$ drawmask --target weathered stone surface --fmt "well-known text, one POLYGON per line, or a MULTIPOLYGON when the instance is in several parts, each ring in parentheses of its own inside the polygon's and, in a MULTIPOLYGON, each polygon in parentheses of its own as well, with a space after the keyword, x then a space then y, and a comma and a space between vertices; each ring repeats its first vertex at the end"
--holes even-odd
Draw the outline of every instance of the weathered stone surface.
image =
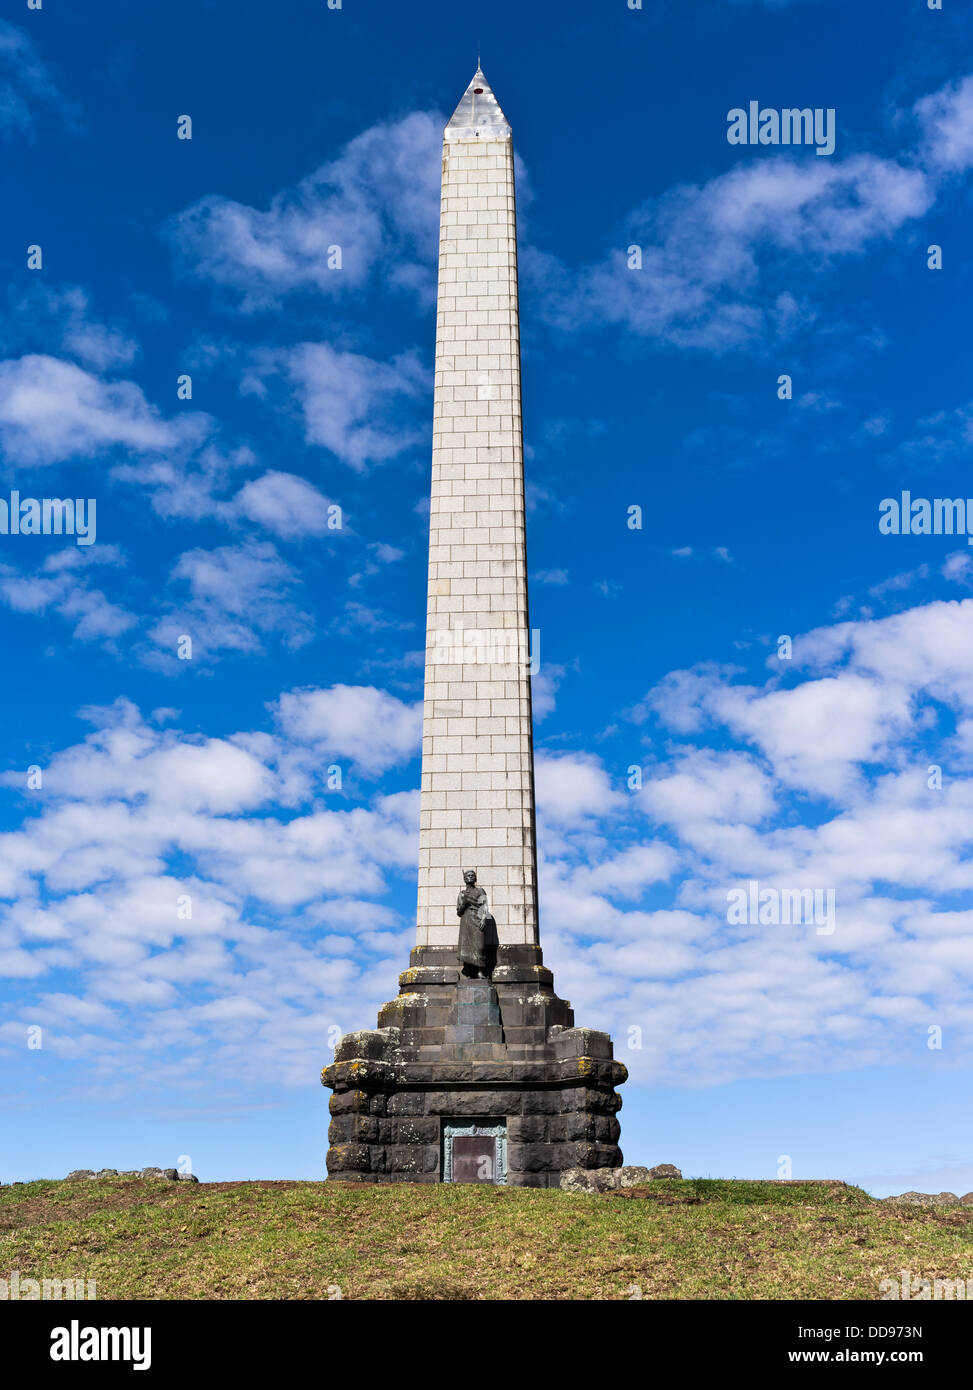
POLYGON ((416 1091, 414 1092, 398 1092, 388 1097, 387 1105, 389 1116, 417 1116, 425 1113, 427 1097, 423 1092, 416 1091))
POLYGON ((573 1058, 612 1059, 612 1046, 610 1036, 598 1031, 580 1028, 565 1028, 553 1038, 552 1043, 557 1058, 573 1058))
POLYGON ((936 1207, 946 1207, 960 1205, 960 1199, 953 1192, 942 1192, 935 1194, 923 1193, 915 1191, 909 1191, 900 1195, 887 1197, 881 1200, 886 1202, 913 1205, 936 1207))
MULTIPOLYGON (((612 1087, 624 1068, 612 1059, 610 1039, 603 1033, 561 1025, 531 1026, 529 1044, 509 1044, 504 999, 489 981, 462 981, 439 965, 443 982, 427 984, 420 1004, 410 998, 417 1028, 364 1030, 343 1037, 335 1054, 342 1059, 324 1070, 323 1081, 336 1089, 330 1104, 328 1171, 336 1179, 355 1180, 368 1171, 382 1181, 439 1178, 444 1124, 448 1121, 507 1121, 507 1179, 514 1185, 556 1186, 564 1169, 618 1169, 622 1162, 616 1113, 622 1103, 612 1087), (450 1019, 445 1031, 450 1040, 428 1043, 425 1020, 432 1014, 450 1019), (481 1028, 490 1041, 465 1040, 464 1028, 475 1038, 481 1028), (460 1023, 463 1018, 486 1018, 486 1022, 460 1023)), ((519 1000, 514 1002, 515 1016, 522 1017, 519 1000)))
POLYGON ((509 1117, 507 1135, 509 1144, 529 1144, 546 1143, 559 1136, 553 1131, 558 1117, 550 1117, 542 1115, 514 1115, 509 1117))
POLYGON ((351 1111, 368 1113, 369 1109, 370 1097, 368 1091, 357 1089, 340 1092, 334 1092, 329 1101, 329 1110, 332 1116, 337 1116, 351 1111))
POLYGON ((400 1145, 438 1146, 440 1137, 440 1122, 434 1117, 408 1117, 394 1121, 393 1132, 393 1143, 400 1145))
POLYGON ((561 1173, 560 1185, 563 1190, 575 1192, 597 1193, 643 1186, 654 1180, 683 1177, 680 1170, 672 1165, 664 1164, 651 1168, 635 1165, 591 1168, 575 1167, 561 1173))
POLYGON ((654 1171, 644 1166, 630 1165, 625 1165, 613 1171, 614 1181, 612 1185, 616 1188, 627 1188, 646 1184, 651 1181, 654 1175, 654 1171))
POLYGON ((394 1049, 399 1041, 398 1029, 393 1027, 371 1030, 361 1030, 344 1035, 339 1040, 335 1050, 335 1063, 349 1060, 360 1061, 375 1059, 380 1060, 385 1059, 390 1049, 394 1049))
POLYGON ((164 1169, 153 1167, 148 1167, 141 1170, 117 1170, 108 1168, 97 1171, 91 1170, 74 1170, 67 1175, 65 1181, 105 1179, 115 1177, 129 1177, 167 1180, 172 1181, 182 1180, 196 1182, 200 1180, 194 1175, 181 1173, 175 1168, 164 1169))
POLYGON ((568 1192, 588 1194, 596 1194, 611 1190, 615 1187, 614 1169, 608 1168, 585 1169, 576 1167, 561 1172, 559 1184, 561 1189, 568 1192))

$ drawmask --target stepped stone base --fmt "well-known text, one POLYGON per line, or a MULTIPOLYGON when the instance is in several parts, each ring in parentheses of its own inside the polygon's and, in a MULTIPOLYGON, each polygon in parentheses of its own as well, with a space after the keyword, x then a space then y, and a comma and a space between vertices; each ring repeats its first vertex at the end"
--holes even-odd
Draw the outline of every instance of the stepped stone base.
POLYGON ((575 1027, 571 1004, 558 998, 538 947, 499 947, 491 980, 469 979, 462 973, 455 950, 425 946, 412 951, 410 968, 400 976, 400 994, 380 1010, 377 1029, 346 1034, 338 1043, 334 1062, 322 1071, 323 1084, 331 1088, 328 1169, 329 1179, 369 1183, 442 1182, 448 1141, 454 1130, 503 1136, 496 1152, 504 1154, 496 1173, 484 1179, 516 1186, 558 1187, 561 1173, 572 1168, 615 1168, 622 1165, 617 1115, 622 1103, 614 1088, 628 1077, 625 1066, 614 1059, 608 1034, 575 1027))

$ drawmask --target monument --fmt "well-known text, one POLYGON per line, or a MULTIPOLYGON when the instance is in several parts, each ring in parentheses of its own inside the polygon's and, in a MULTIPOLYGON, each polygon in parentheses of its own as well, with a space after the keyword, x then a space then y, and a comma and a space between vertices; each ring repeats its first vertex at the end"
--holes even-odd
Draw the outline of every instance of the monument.
POLYGON ((620 1167, 617 1087, 628 1076, 605 1033, 575 1027, 571 1005, 556 995, 539 946, 526 559, 514 164, 511 127, 479 68, 444 131, 443 151, 423 731, 417 939, 397 997, 379 1011, 378 1028, 342 1036, 321 1080, 332 1089, 328 1177, 368 1183, 478 1181, 555 1187, 566 1168, 620 1167))

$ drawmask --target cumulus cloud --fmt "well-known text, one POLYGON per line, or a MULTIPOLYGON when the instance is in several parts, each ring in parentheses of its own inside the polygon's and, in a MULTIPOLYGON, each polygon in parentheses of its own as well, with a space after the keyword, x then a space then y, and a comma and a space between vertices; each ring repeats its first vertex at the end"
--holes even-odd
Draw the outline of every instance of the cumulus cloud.
POLYGON ((184 585, 188 591, 187 602, 174 604, 171 612, 161 619, 150 634, 158 647, 174 654, 183 633, 193 638, 193 658, 210 657, 221 651, 253 652, 262 650, 263 638, 273 634, 289 648, 296 648, 309 641, 314 626, 310 615, 296 607, 293 596, 300 582, 297 572, 281 558, 272 542, 249 540, 243 543, 210 549, 196 548, 179 556, 169 580, 176 589, 184 585))
POLYGON ((114 649, 114 640, 135 626, 138 620, 134 614, 109 600, 102 590, 92 587, 88 574, 95 566, 124 567, 126 558, 116 546, 103 544, 97 547, 74 547, 51 553, 33 573, 19 572, 11 565, 0 565, 0 598, 15 612, 27 614, 46 614, 52 611, 73 625, 73 636, 80 641, 98 641, 114 649))
POLYGON ((48 764, 45 777, 48 793, 56 799, 107 801, 122 799, 138 803, 149 798, 155 806, 177 812, 209 811, 215 814, 253 810, 269 798, 273 785, 270 772, 256 757, 226 740, 207 738, 187 739, 172 731, 157 731, 142 722, 134 705, 122 698, 108 709, 92 708, 85 713, 100 726, 82 743, 55 756, 48 764))
POLYGON ((10 352, 30 346, 50 347, 55 342, 66 355, 74 358, 86 368, 99 372, 131 365, 139 355, 139 345, 129 334, 100 320, 93 312, 90 295, 78 285, 56 288, 33 278, 27 288, 8 293, 9 309, 0 333, 5 351, 10 352))
MULTIPOLYGON (((375 899, 386 896, 391 878, 414 865, 418 815, 414 793, 380 794, 371 806, 349 806, 339 794, 331 806, 311 803, 321 746, 257 731, 209 737, 154 727, 128 700, 84 711, 93 732, 48 760, 42 792, 29 798, 22 829, 0 836, 0 971, 22 982, 64 971, 78 983, 72 992, 42 984, 30 1018, 45 1025, 45 1051, 87 1062, 86 1093, 96 1094, 100 1084, 144 1086, 148 1074, 166 1086, 193 1083, 194 1074, 236 1074, 263 1082, 305 1084, 309 1058, 319 1057, 331 1019, 375 1010, 363 957, 373 960, 390 948, 375 929, 375 899), (346 959, 348 932, 358 938, 355 960, 346 959), (280 802, 285 787, 293 793, 290 806, 280 802)), ((8 1019, 0 1028, 0 1047, 22 1037, 22 1026, 8 1019)), ((400 925, 395 912, 384 911, 385 937, 398 946, 400 925)), ((2 778, 15 791, 25 784, 19 771, 2 778)))
POLYGON ((973 977, 973 945, 968 904, 973 881, 973 780, 964 732, 971 715, 970 647, 973 613, 966 602, 926 605, 891 617, 820 629, 797 639, 786 690, 775 675, 763 687, 739 683, 739 672, 714 666, 671 675, 632 713, 643 729, 653 715, 681 738, 644 766, 642 786, 615 802, 593 836, 575 801, 575 825, 542 837, 541 890, 548 958, 562 957, 561 984, 618 1037, 635 1024, 643 1040, 641 1050, 623 1055, 636 1076, 723 1079, 747 1073, 887 1063, 909 1054, 932 1017, 967 1037, 972 1023, 963 997, 973 977), (831 890, 836 904, 834 933, 820 935, 811 927, 728 922, 727 895, 754 880, 762 887, 831 890), (637 903, 642 890, 655 905, 664 879, 677 889, 662 908, 637 903), (930 762, 942 763, 947 778, 940 787, 927 776, 930 762))
MULTIPOLYGON (((538 753, 537 764, 542 929, 546 955, 586 1024, 609 1028, 620 1043, 637 1027, 643 1046, 621 1052, 636 1079, 718 1081, 749 1075, 889 1063, 913 1048, 930 1018, 951 1029, 960 1056, 971 1029, 973 836, 973 687, 968 671, 973 599, 797 635, 788 676, 744 685, 739 673, 713 666, 669 680, 637 707, 631 731, 652 739, 655 719, 665 722, 669 741, 644 757, 641 789, 587 752, 538 753), (809 926, 727 920, 727 894, 754 879, 763 886, 832 889, 836 897, 835 931, 822 936, 809 926), (933 757, 948 769, 942 787, 931 787, 926 772, 933 757), (926 710, 942 705, 952 718, 932 725, 926 710), (681 696, 692 714, 678 719, 681 696)), ((408 765, 417 753, 420 707, 373 686, 286 690, 270 705, 271 729, 195 736, 143 719, 128 702, 86 712, 93 732, 49 759, 43 793, 28 801, 23 825, 0 839, 0 968, 49 1001, 53 1046, 124 1082, 128 1053, 165 1038, 176 1085, 202 1073, 302 1084, 320 1061, 324 1020, 348 1027, 365 1023, 409 947, 410 927, 383 903, 391 882, 414 875, 418 797, 412 789, 376 796, 366 805, 327 787, 323 774, 332 760, 374 777, 408 765), (189 895, 192 918, 179 918, 177 903, 189 895)), ((11 790, 24 786, 19 771, 4 778, 11 790)))
POLYGON ((278 723, 288 737, 318 749, 322 757, 350 759, 365 772, 374 775, 411 760, 419 751, 422 710, 421 702, 409 704, 375 687, 337 685, 327 689, 301 690, 284 693, 274 707, 278 723))
POLYGON ((623 799, 620 793, 613 789, 607 773, 599 760, 593 756, 577 753, 555 754, 541 751, 536 758, 536 794, 539 813, 558 826, 574 826, 608 815, 622 805, 623 799))
POLYGON ((916 104, 915 111, 922 134, 924 156, 933 167, 951 173, 960 173, 973 166, 973 74, 920 99, 916 104))
POLYGON ((107 382, 75 364, 41 354, 32 354, 0 363, 0 443, 11 462, 25 465, 52 464, 117 448, 156 453, 198 441, 208 428, 205 416, 193 414, 167 419, 147 401, 140 387, 130 381, 107 382))
POLYGON ((798 263, 803 273, 811 260, 820 269, 898 236, 929 211, 946 179, 973 166, 973 77, 967 77, 919 99, 913 110, 919 141, 894 158, 862 151, 826 160, 774 157, 746 161, 703 183, 676 186, 634 210, 626 220, 614 252, 580 270, 535 247, 527 247, 523 260, 526 281, 536 294, 541 311, 559 329, 576 331, 594 324, 613 326, 683 347, 720 352, 786 336, 798 324, 813 320, 814 308, 796 295, 792 276, 798 263), (641 267, 631 268, 629 247, 639 248, 641 267))
POLYGON ((243 380, 244 393, 265 398, 268 379, 281 374, 290 386, 292 397, 303 421, 306 443, 326 448, 357 471, 393 458, 425 437, 426 430, 416 423, 412 405, 426 398, 431 384, 414 353, 402 354, 386 364, 359 354, 338 350, 325 343, 302 343, 293 348, 260 353, 243 380), (403 406, 414 422, 404 424, 401 417, 403 406))
POLYGON ((889 237, 929 209, 935 193, 924 171, 866 153, 844 159, 805 161, 779 158, 736 167, 704 184, 677 187, 632 213, 622 236, 624 246, 606 260, 583 271, 579 279, 548 256, 529 252, 526 262, 528 276, 547 285, 545 313, 561 328, 595 321, 622 326, 644 336, 664 338, 680 346, 720 350, 753 342, 761 334, 784 332, 799 311, 786 278, 793 256, 821 261, 862 252, 871 242, 889 237), (629 245, 640 247, 641 269, 629 268, 629 245))
POLYGON ((316 488, 305 479, 293 474, 272 470, 246 483, 235 498, 234 505, 239 514, 259 524, 285 539, 325 535, 329 532, 330 503, 316 488))
POLYGON ((315 171, 294 188, 280 191, 263 211, 214 194, 190 206, 173 221, 170 234, 182 264, 190 273, 237 294, 245 312, 273 305, 282 295, 308 289, 337 298, 359 290, 374 273, 391 285, 431 298, 434 291, 434 257, 439 209, 442 118, 430 113, 412 113, 399 121, 379 124, 350 141, 338 157, 315 171), (340 268, 335 264, 334 247, 340 248, 340 268))

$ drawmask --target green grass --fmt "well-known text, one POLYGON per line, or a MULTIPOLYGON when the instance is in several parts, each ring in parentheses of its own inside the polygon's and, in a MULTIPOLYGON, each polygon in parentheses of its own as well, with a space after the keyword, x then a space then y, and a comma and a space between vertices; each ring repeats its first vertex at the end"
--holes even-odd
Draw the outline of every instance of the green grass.
POLYGON ((599 1196, 481 1186, 359 1186, 308 1182, 193 1184, 131 1178, 70 1182, 41 1181, 0 1189, 0 1277, 96 1279, 98 1299, 320 1299, 337 1285, 345 1299, 627 1299, 635 1292, 652 1299, 878 1299, 880 1281, 906 1267, 916 1278, 973 1278, 973 1208, 931 1209, 874 1202, 860 1189, 708 1180, 660 1181, 628 1193, 599 1196))

